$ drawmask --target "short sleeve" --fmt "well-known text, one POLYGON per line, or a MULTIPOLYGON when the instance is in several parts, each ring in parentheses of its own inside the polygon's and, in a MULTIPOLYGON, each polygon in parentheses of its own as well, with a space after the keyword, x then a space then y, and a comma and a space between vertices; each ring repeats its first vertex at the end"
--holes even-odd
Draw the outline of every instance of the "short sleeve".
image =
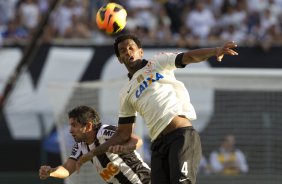
POLYGON ((168 70, 173 70, 177 68, 178 67, 180 66, 177 65, 175 65, 179 63, 179 60, 177 63, 176 61, 181 59, 181 60, 183 59, 179 57, 181 57, 181 53, 168 52, 164 52, 162 53, 161 53, 155 56, 154 61, 155 59, 155 62, 159 64, 161 68, 168 70))
POLYGON ((73 146, 70 157, 71 158, 75 160, 79 160, 78 159, 82 154, 81 145, 80 147, 78 143, 77 143, 73 146))
POLYGON ((131 104, 132 103, 128 103, 127 95, 125 96, 121 96, 120 99, 119 117, 126 117, 137 116, 137 112, 136 111, 131 104))

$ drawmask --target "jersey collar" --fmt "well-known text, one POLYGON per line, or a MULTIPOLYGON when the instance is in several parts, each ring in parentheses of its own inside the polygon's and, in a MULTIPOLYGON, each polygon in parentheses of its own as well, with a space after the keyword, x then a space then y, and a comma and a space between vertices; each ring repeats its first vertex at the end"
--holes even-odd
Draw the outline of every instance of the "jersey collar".
MULTIPOLYGON (((143 59, 142 60, 142 68, 145 67, 148 62, 147 60, 143 59)), ((132 76, 129 72, 127 75, 130 81, 132 79, 133 75, 132 76)))

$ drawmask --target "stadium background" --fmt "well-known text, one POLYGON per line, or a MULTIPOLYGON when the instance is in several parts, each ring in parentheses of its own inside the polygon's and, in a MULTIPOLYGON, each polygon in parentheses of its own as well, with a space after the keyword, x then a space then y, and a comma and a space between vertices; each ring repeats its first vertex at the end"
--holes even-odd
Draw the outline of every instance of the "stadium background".
MULTIPOLYGON (((9 100, 7 106, 2 113, 1 120, 1 170, 2 176, 0 180, 14 178, 15 181, 22 182, 22 179, 11 177, 10 173, 26 173, 19 176, 27 180, 31 179, 35 181, 36 172, 41 164, 48 162, 55 166, 60 163, 60 155, 58 151, 58 142, 52 140, 52 134, 55 129, 54 121, 55 121, 56 110, 65 103, 58 101, 56 108, 52 108, 48 102, 50 98, 45 90, 48 83, 70 83, 80 81, 94 81, 99 79, 105 66, 110 58, 114 57, 112 46, 78 45, 74 46, 56 45, 44 45, 38 49, 40 50, 20 81, 20 87, 16 87, 9 100), (70 49, 73 54, 67 55, 64 53, 70 53, 70 49), (30 179, 28 173, 32 174, 30 179)), ((281 109, 277 109, 277 106, 273 106, 271 98, 275 95, 275 100, 281 107, 281 92, 271 93, 266 93, 234 92, 227 92, 217 91, 215 97, 215 107, 213 115, 204 131, 201 132, 204 154, 208 156, 209 152, 216 148, 221 137, 227 133, 233 133, 237 138, 237 144, 248 156, 250 172, 246 177, 259 174, 268 176, 268 172, 274 174, 281 171, 281 125, 280 121, 281 117, 281 109), (234 119, 239 116, 241 111, 246 111, 253 108, 257 108, 253 113, 253 118, 246 122, 242 121, 234 122, 231 117, 229 122, 222 122, 222 116, 228 116, 228 112, 233 112, 234 119), (271 128, 269 129, 264 128, 261 118, 263 112, 270 112, 270 116, 274 116, 271 128), (258 99, 260 103, 244 104, 244 98, 253 98, 255 103, 258 99), (242 109, 232 109, 233 105, 232 103, 241 104, 242 109), (234 99, 234 94, 237 100, 233 101, 227 100, 230 98, 234 99), (262 104, 264 106, 257 107, 258 104, 262 104), (226 112, 221 109, 227 107, 226 112), (218 114, 217 112, 224 112, 224 114, 218 114), (266 153, 265 148, 270 149, 266 153)), ((224 58, 229 62, 224 62, 219 65, 214 61, 208 61, 210 69, 224 66, 225 67, 237 69, 240 68, 282 68, 279 55, 282 49, 278 47, 274 47, 267 53, 260 55, 261 52, 259 48, 240 47, 236 50, 240 53, 236 58, 228 57, 224 58)), ((11 53, 15 54, 15 51, 21 53, 21 49, 17 47, 5 47, 1 52, 1 62, 6 61, 5 65, 7 69, 11 60, 11 53)), ((156 46, 145 47, 148 51, 157 52, 164 49, 156 46)), ((174 47, 167 47, 166 49, 179 49, 174 47)))
MULTIPOLYGON (((99 38, 97 42, 80 39, 63 39, 59 37, 52 41, 38 46, 35 56, 22 74, 16 87, 7 101, 7 105, 1 113, 0 126, 0 153, 1 157, 0 176, 0 183, 28 183, 63 183, 57 179, 51 179, 47 181, 39 181, 37 174, 40 165, 47 162, 54 166, 61 162, 58 145, 53 135, 56 131, 55 124, 56 110, 64 105, 60 100, 55 108, 50 104, 46 86, 49 82, 66 83, 92 81, 100 79, 108 61, 114 57, 113 49, 111 43, 111 38, 99 38), (106 40, 105 44, 101 44, 102 39, 106 40)), ((218 142, 225 133, 233 133, 237 139, 237 144, 246 154, 250 169, 248 174, 237 177, 220 177, 212 175, 208 176, 200 175, 199 183, 211 182, 216 183, 256 183, 270 181, 267 183, 279 184, 282 180, 279 176, 282 169, 281 121, 282 92, 271 92, 261 93, 216 91, 214 98, 215 103, 213 116, 209 120, 208 125, 201 133, 204 155, 208 157, 209 153, 218 146, 218 142), (254 109, 250 119, 246 121, 236 121, 241 112, 250 110, 254 109), (262 121, 264 112, 271 118, 271 127, 267 127, 262 121), (254 103, 246 104, 244 99, 253 99, 254 103), (234 104, 241 106, 240 109, 232 108, 234 104), (234 99, 235 95, 235 101, 229 101, 230 98, 234 99), (231 119, 227 122, 223 121, 226 119, 231 119), (228 112, 232 112, 231 116, 228 112)), ((209 61, 206 67, 210 69, 216 68, 249 69, 282 69, 281 56, 282 48, 280 43, 274 42, 266 49, 260 44, 249 45, 242 42, 237 49, 239 56, 225 58, 228 62, 217 63, 213 60, 209 61)), ((0 88, 2 92, 5 84, 23 55, 25 46, 30 37, 16 42, 12 39, 4 40, 0 53, 0 88)), ((209 39, 203 42, 180 46, 178 42, 160 44, 146 40, 145 47, 148 51, 157 52, 166 49, 173 49, 173 50, 198 48, 200 46, 211 46, 215 43, 209 39)))

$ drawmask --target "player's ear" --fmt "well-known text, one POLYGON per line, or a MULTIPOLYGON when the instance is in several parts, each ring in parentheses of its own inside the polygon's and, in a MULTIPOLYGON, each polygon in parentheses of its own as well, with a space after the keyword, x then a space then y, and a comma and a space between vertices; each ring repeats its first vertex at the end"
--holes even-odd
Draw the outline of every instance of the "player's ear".
POLYGON ((143 54, 144 52, 142 48, 140 48, 140 54, 142 58, 143 56, 143 54))
POLYGON ((86 123, 86 131, 90 131, 95 127, 93 127, 91 122, 90 121, 86 123))

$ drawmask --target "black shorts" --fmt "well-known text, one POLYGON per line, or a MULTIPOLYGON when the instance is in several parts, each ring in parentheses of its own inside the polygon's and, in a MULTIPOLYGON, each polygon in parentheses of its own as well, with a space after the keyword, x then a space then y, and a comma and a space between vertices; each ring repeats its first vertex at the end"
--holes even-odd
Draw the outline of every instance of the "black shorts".
POLYGON ((152 152, 151 163, 151 183, 154 184, 196 184, 196 177, 198 168, 202 154, 201 144, 199 135, 197 131, 195 131, 193 127, 184 127, 178 129, 163 136, 157 139, 152 143, 151 148, 152 152))

